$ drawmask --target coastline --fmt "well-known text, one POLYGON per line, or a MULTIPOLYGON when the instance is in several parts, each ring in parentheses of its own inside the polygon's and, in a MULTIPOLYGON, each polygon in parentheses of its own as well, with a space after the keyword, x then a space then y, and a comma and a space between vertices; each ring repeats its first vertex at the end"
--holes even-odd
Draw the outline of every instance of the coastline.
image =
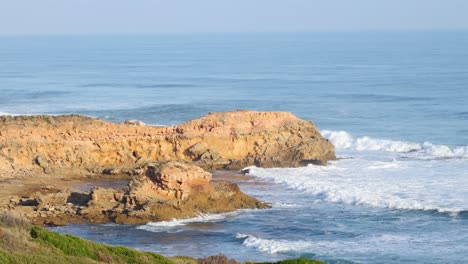
MULTIPOLYGON (((41 228, 37 226, 33 226, 26 220, 13 214, 4 214, 0 213, 0 262, 9 264, 18 263, 56 264, 63 263, 138 263, 191 264, 202 263, 206 264, 213 263, 238 263, 233 259, 229 259, 223 254, 196 259, 191 257, 183 256, 167 257, 154 253, 141 251, 120 246, 115 246, 94 242, 70 235, 64 235, 41 228)), ((278 264, 322 264, 323 262, 316 260, 303 258, 274 262, 278 264)))
MULTIPOLYGON (((280 166, 300 166, 306 163, 325 164, 328 159, 335 159, 333 145, 323 138, 313 124, 299 119, 288 113, 271 113, 247 111, 222 112, 211 114, 175 127, 149 127, 138 121, 115 124, 80 116, 14 116, 0 117, 0 157, 2 162, 0 168, 0 213, 8 219, 13 213, 29 220, 11 220, 14 221, 32 221, 30 244, 40 236, 44 239, 55 238, 52 246, 60 248, 68 244, 67 239, 85 241, 68 235, 61 235, 37 227, 39 224, 52 226, 83 223, 141 224, 178 219, 185 219, 199 215, 232 212, 241 209, 265 209, 271 206, 245 194, 230 180, 246 178, 237 169, 253 165, 265 167, 280 166), (145 152, 142 148, 156 144, 159 149, 155 157, 153 151, 145 152)), ((168 263, 209 263, 222 255, 198 260, 186 257, 167 259, 168 263)), ((13 251, 2 252, 0 247, 0 259, 13 263, 19 259, 23 261, 29 258, 13 251)), ((90 258, 109 263, 122 257, 117 255, 103 256, 101 250, 90 258)), ((91 245, 111 253, 114 249, 91 242, 79 242, 81 246, 91 245)), ((163 263, 165 259, 152 253, 142 253, 144 259, 156 257, 156 263, 163 263)), ((321 263, 314 260, 298 259, 280 263, 321 263)), ((23 224, 22 234, 27 237, 27 224, 23 224)), ((135 263, 147 263, 138 259, 135 263)), ((68 251, 63 258, 69 259, 68 251)), ((8 231, 16 228, 7 226, 8 231)), ((35 257, 42 258, 38 252, 35 257)))
POLYGON ((260 112, 241 110, 232 112, 210 113, 200 118, 172 127, 152 127, 135 120, 119 123, 111 123, 96 119, 74 115, 64 116, 30 116, 0 117, 1 190, 0 211, 16 211, 39 225, 65 225, 69 223, 99 223, 140 224, 177 218, 187 218, 208 213, 220 213, 249 208, 269 208, 269 205, 245 194, 234 184, 224 181, 212 181, 211 171, 222 169, 234 171, 248 166, 271 167, 295 167, 310 163, 323 164, 335 157, 333 144, 322 137, 314 125, 285 112, 260 112), (125 188, 106 188, 89 186, 89 191, 76 190, 70 187, 97 179, 123 179, 131 180, 125 188))
MULTIPOLYGON (((466 32, 428 32, 321 33, 273 34, 256 37, 251 34, 205 34, 81 36, 3 38, 4 62, 0 71, 1 87, 0 113, 11 114, 11 121, 28 114, 17 131, 24 133, 24 141, 6 143, 0 138, 0 169, 6 157, 15 158, 14 165, 6 158, 7 170, 0 170, 0 194, 10 206, 10 201, 29 200, 34 193, 52 194, 69 188, 89 194, 94 186, 117 191, 126 187, 133 177, 126 174, 119 180, 118 170, 134 170, 133 152, 141 147, 127 145, 124 139, 112 138, 114 124, 108 135, 101 133, 98 126, 89 126, 111 143, 99 145, 112 151, 107 155, 95 155, 96 148, 71 130, 62 129, 62 138, 39 130, 53 130, 53 124, 41 123, 41 115, 61 128, 59 115, 79 114, 92 120, 98 119, 120 124, 127 120, 141 120, 146 126, 119 124, 130 142, 141 142, 144 156, 152 140, 135 133, 159 125, 174 127, 212 112, 242 109, 265 111, 291 111, 301 119, 314 121, 322 135, 335 145, 337 158, 324 166, 251 168, 246 181, 228 177, 222 180, 237 184, 242 192, 273 205, 271 209, 236 211, 219 220, 191 222, 173 226, 178 221, 158 222, 154 225, 84 224, 50 227, 46 229, 102 243, 124 246, 167 256, 186 255, 198 258, 221 252, 239 261, 277 261, 293 257, 305 256, 333 263, 359 262, 364 263, 460 263, 467 259, 468 231, 468 131, 466 125, 468 114, 467 72, 468 38, 466 32), (123 162, 80 166, 89 156, 104 162, 106 156, 118 160, 123 153, 123 162), (54 155, 68 145, 83 149, 85 153, 70 149, 70 159, 77 167, 68 166, 65 155, 54 155), (49 148, 41 148, 52 156, 44 155, 36 144, 25 144, 46 141, 49 148), (7 194, 14 190, 25 197, 11 197, 7 194), (100 174, 105 168, 114 174, 100 174)), ((15 133, 0 124, 1 138, 15 133)), ((216 172, 207 165, 206 169, 213 173, 211 182, 218 182, 216 172)), ((207 161, 214 159, 211 151, 203 157, 207 161)), ((20 209, 14 202, 11 210, 20 209)))

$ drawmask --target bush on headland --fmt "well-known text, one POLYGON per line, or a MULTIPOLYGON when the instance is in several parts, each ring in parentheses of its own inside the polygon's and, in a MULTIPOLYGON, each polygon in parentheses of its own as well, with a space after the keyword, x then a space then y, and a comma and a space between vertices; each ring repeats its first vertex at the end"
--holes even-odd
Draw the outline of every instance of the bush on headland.
MULTIPOLYGON (((275 264, 324 264, 324 262, 317 260, 310 259, 306 258, 297 258, 295 259, 291 259, 275 262, 275 264)), ((271 262, 263 262, 261 263, 256 263, 259 264, 268 264, 271 262)))
MULTIPOLYGON (((295 259, 291 259, 275 262, 262 262, 258 263, 252 262, 245 262, 245 264, 323 264, 325 263, 317 260, 316 260, 305 258, 297 258, 295 259)), ((228 259, 225 255, 221 254, 213 256, 212 256, 201 259, 198 259, 198 264, 236 264, 237 262, 233 259, 228 259)))
MULTIPOLYGON (((201 259, 196 259, 188 257, 171 257, 167 258, 157 254, 148 252, 144 252, 120 246, 113 246, 102 244, 79 238, 75 236, 56 233, 37 226, 33 226, 26 220, 16 215, 10 214, 0 213, 0 263, 22 264, 29 263, 39 264, 88 263, 134 263, 189 264, 193 263, 212 264, 233 264, 237 263, 235 260, 229 259, 222 254, 201 259)), ((276 262, 283 264, 318 264, 324 262, 302 258, 276 262)))

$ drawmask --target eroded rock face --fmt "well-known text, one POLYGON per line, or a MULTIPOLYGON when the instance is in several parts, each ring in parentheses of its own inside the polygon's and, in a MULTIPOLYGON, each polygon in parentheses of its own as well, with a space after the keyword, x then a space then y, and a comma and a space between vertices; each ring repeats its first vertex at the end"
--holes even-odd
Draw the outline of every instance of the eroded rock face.
POLYGON ((135 195, 142 197, 147 196, 158 197, 161 199, 186 199, 191 192, 197 188, 202 188, 208 185, 211 180, 211 173, 207 172, 200 168, 187 162, 179 161, 168 161, 164 162, 151 163, 140 167, 134 170, 133 175, 137 174, 130 187, 129 193, 135 195))
POLYGON ((265 208, 267 205, 241 192, 236 185, 225 182, 211 183, 211 174, 204 170, 227 169, 238 169, 252 165, 268 167, 300 166, 308 163, 323 164, 335 157, 333 145, 321 135, 311 122, 303 121, 289 113, 242 111, 212 113, 181 125, 168 127, 151 127, 135 121, 117 124, 77 115, 63 116, 0 116, 0 178, 30 179, 34 177, 61 180, 87 174, 128 174, 135 178, 126 190, 94 188, 89 193, 69 190, 35 193, 28 196, 0 197, 0 210, 14 210, 24 214, 38 224, 62 225, 67 223, 88 222, 104 223, 109 222, 135 224, 196 216, 201 213, 221 213, 243 208, 265 208))
POLYGON ((300 166, 306 163, 322 164, 335 157, 333 144, 323 138, 312 123, 299 119, 290 113, 276 112, 234 111, 233 112, 211 113, 203 117, 177 126, 163 127, 140 126, 134 122, 121 124, 115 124, 91 118, 73 115, 69 116, 0 116, 0 172, 23 170, 30 174, 46 173, 50 174, 69 173, 102 172, 104 168, 126 168, 152 161, 181 160, 192 162, 205 169, 239 169, 243 167, 254 165, 265 167, 300 166))
POLYGON ((0 210, 12 210, 21 213, 38 225, 64 225, 70 223, 88 222, 97 223, 115 222, 121 224, 140 224, 152 221, 161 221, 176 218, 183 218, 192 217, 202 213, 220 213, 245 208, 266 208, 270 206, 241 192, 237 185, 225 182, 211 183, 211 174, 198 167, 183 161, 167 161, 142 165, 126 171, 134 176, 127 188, 119 190, 109 188, 93 187, 89 193, 69 190, 65 190, 48 193, 36 193, 26 199, 18 197, 11 197, 7 200, 0 200, 0 210))

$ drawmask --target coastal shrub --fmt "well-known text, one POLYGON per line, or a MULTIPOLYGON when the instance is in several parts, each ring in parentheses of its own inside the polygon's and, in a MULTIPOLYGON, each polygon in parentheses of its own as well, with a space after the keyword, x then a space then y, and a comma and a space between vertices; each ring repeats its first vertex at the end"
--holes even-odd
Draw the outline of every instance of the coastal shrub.
POLYGON ((9 251, 23 251, 27 249, 29 249, 34 246, 28 239, 28 234, 24 231, 26 230, 12 229, 0 228, 0 249, 6 250, 9 251))
POLYGON ((229 259, 223 254, 219 254, 217 255, 211 256, 204 258, 198 259, 198 263, 201 264, 237 264, 237 262, 233 259, 229 259))
POLYGON ((29 241, 29 223, 25 220, 17 215, 2 213, 0 216, 0 249, 7 251, 25 251, 23 250, 34 248, 34 244, 29 241))
POLYGON ((10 213, 9 214, 5 213, 1 213, 0 216, 0 226, 4 227, 17 228, 27 228, 30 226, 29 222, 25 219, 17 215, 10 213))
POLYGON ((46 123, 51 124, 52 123, 50 119, 50 117, 46 116, 45 115, 43 119, 46 123))
POLYGON ((324 262, 316 260, 305 258, 294 258, 296 259, 291 259, 275 262, 268 262, 256 263, 259 264, 325 264, 324 262))
POLYGON ((191 257, 183 256, 174 256, 169 258, 170 260, 177 264, 198 264, 198 263, 197 259, 191 257))
POLYGON ((108 263, 113 263, 113 257, 104 253, 105 252, 99 251, 98 254, 98 261, 108 263))

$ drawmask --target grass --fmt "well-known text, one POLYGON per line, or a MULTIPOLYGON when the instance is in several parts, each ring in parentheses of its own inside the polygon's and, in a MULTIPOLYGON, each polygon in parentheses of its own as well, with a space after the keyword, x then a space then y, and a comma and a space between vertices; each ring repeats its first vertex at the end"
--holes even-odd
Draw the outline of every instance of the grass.
POLYGON ((159 263, 164 264, 181 263, 154 253, 133 250, 125 247, 105 245, 82 239, 78 237, 70 235, 63 235, 58 233, 52 232, 40 227, 31 225, 25 220, 17 216, 10 214, 0 214, 0 263, 36 264, 49 263, 53 264, 74 263, 144 263, 159 263))
MULTIPOLYGON (((171 264, 233 264, 237 263, 235 260, 229 259, 222 254, 201 259, 196 259, 189 257, 180 256, 167 258, 157 254, 148 252, 144 252, 120 246, 111 246, 94 242, 70 235, 65 235, 49 231, 41 227, 29 225, 29 222, 20 217, 10 214, 0 213, 0 263, 5 264, 59 264, 68 263, 75 264, 88 263, 125 263, 146 264, 152 263, 171 264)), ((278 264, 321 264, 324 262, 302 258, 275 262, 278 264)))
POLYGON ((97 261, 111 263, 115 262, 120 263, 172 263, 163 257, 152 253, 136 251, 125 247, 111 246, 100 244, 85 240, 79 238, 71 235, 63 235, 51 232, 39 227, 35 226, 31 228, 31 234, 32 238, 37 240, 41 243, 56 248, 68 256, 75 256, 81 258, 88 258, 97 261))

